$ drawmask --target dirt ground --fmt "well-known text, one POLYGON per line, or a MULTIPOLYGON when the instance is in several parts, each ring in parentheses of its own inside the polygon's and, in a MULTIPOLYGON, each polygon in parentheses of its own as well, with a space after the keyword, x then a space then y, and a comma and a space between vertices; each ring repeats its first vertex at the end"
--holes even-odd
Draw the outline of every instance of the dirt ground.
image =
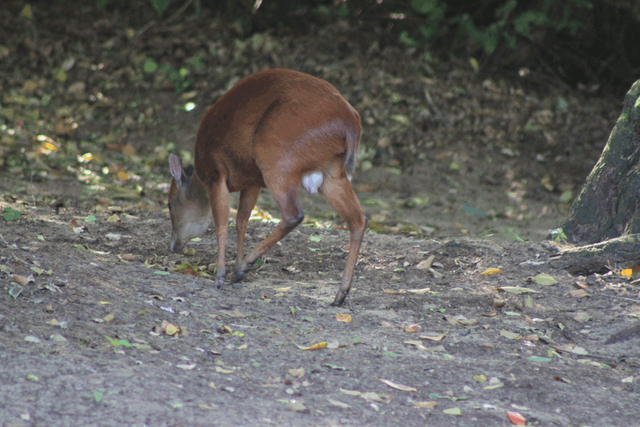
MULTIPOLYGON (((619 275, 579 277, 549 267, 549 259, 558 249, 552 242, 497 244, 487 240, 460 238, 447 241, 367 233, 352 291, 343 307, 330 307, 345 260, 348 232, 330 227, 301 226, 266 256, 264 265, 254 267, 241 285, 215 289, 211 280, 173 271, 185 261, 196 267, 211 262, 213 232, 191 246, 196 253, 188 257, 167 251, 170 226, 166 213, 133 211, 117 212, 119 222, 107 222, 113 212, 97 213, 95 223, 85 223, 72 212, 45 207, 28 209, 19 223, 3 223, 0 261, 3 277, 0 310, 1 333, 0 418, 3 426, 87 426, 130 425, 167 426, 226 425, 329 426, 406 425, 510 426, 507 412, 519 412, 529 425, 588 426, 635 426, 640 416, 638 337, 632 333, 609 345, 604 341, 632 324, 640 313, 637 286, 619 275), (551 275, 558 283, 549 286, 531 280, 542 272, 551 275), (433 254, 435 274, 418 266, 433 254), (511 287, 525 287, 532 292, 521 295, 505 291, 511 287), (69 225, 74 217, 84 231, 77 235, 69 225), (488 268, 499 268, 501 273, 482 275, 488 268), (16 275, 31 278, 18 287, 16 275), (338 321, 336 315, 350 315, 349 323, 338 321), (127 342, 115 348, 108 338, 127 342), (382 380, 408 387, 393 388, 382 380), (324 342, 325 348, 304 350, 324 342)), ((275 226, 258 219, 250 224, 247 245, 253 246, 275 226)), ((233 262, 235 250, 232 237, 227 256, 233 262)))
MULTIPOLYGON (((640 426, 639 283, 620 274, 623 266, 611 265, 609 274, 576 277, 549 264, 564 243, 545 239, 559 225, 606 142, 622 103, 608 94, 501 76, 478 76, 465 61, 424 62, 415 51, 403 51, 340 24, 303 37, 263 35, 245 40, 214 20, 197 26, 186 18, 169 26, 143 27, 143 22, 108 12, 96 17, 94 9, 75 11, 71 27, 57 2, 46 15, 44 3, 34 5, 33 18, 21 16, 23 5, 15 2, 0 11, 8 30, 0 28, 0 55, 14 55, 15 68, 0 76, 3 94, 0 116, 0 208, 20 212, 20 220, 0 221, 0 426, 12 426, 509 426, 518 412, 532 426, 640 426), (231 83, 255 70, 277 66, 310 72, 335 84, 361 114, 365 131, 354 186, 370 220, 351 292, 342 308, 330 307, 345 262, 348 233, 320 197, 303 195, 306 221, 254 266, 241 284, 214 289, 210 268, 216 248, 212 229, 184 255, 169 252, 170 224, 166 207, 169 176, 166 151, 190 150, 201 114, 231 83), (194 71, 193 112, 184 112, 185 98, 163 80, 140 69, 146 58, 171 61, 199 53, 206 65, 194 71), (52 66, 70 57, 67 83, 56 81, 52 66), (28 38, 39 15, 39 44, 28 38), (43 152, 40 135, 58 149, 43 152)), ((265 190, 245 245, 251 249, 275 227, 269 216, 280 216, 265 190)), ((235 235, 232 227, 227 248, 228 272, 235 260, 235 235)))

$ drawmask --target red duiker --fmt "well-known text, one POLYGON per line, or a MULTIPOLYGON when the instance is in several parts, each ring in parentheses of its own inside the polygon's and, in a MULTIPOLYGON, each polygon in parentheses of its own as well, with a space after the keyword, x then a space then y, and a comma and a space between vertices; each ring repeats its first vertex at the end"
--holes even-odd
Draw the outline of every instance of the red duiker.
POLYGON ((340 286, 332 305, 341 306, 349 291, 367 222, 350 182, 354 170, 361 129, 359 114, 330 83, 315 77, 291 70, 273 69, 259 72, 243 79, 207 110, 200 124, 194 147, 195 167, 182 168, 180 159, 172 153, 169 158, 170 171, 173 177, 169 193, 169 206, 173 230, 170 250, 181 251, 188 241, 204 234, 213 216, 218 245, 217 274, 216 286, 221 287, 225 277, 225 251, 230 203, 229 193, 240 191, 236 227, 238 235, 237 253, 234 282, 243 279, 250 264, 302 222, 304 214, 299 202, 298 193, 300 185, 311 194, 319 192, 346 222, 350 231, 350 248, 340 286), (282 218, 273 232, 243 259, 243 245, 249 218, 260 192, 263 187, 268 188, 282 213, 282 218))

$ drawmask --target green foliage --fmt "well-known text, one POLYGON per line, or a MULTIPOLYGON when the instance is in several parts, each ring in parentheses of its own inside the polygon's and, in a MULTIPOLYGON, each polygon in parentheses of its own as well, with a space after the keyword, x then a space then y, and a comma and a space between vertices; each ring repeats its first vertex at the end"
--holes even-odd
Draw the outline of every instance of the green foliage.
POLYGON ((21 217, 20 212, 10 207, 5 207, 4 210, 3 214, 5 221, 9 222, 13 220, 17 221, 21 219, 21 217))
POLYGON ((562 228, 556 228, 558 229, 551 230, 550 233, 550 238, 555 241, 557 242, 566 241, 567 237, 562 228))
POLYGON ((131 344, 126 340, 119 340, 112 338, 108 336, 105 336, 109 341, 114 348, 114 351, 117 351, 118 347, 121 346, 127 347, 131 347, 131 344))
POLYGON ((453 42, 454 47, 461 41, 468 40, 480 47, 488 54, 493 53, 502 41, 511 49, 516 49, 518 36, 534 41, 544 35, 546 31, 535 32, 536 28, 558 32, 567 31, 571 36, 575 36, 579 30, 587 26, 576 19, 577 12, 582 9, 590 10, 594 7, 589 0, 545 0, 530 5, 518 0, 507 0, 495 10, 495 22, 479 24, 474 21, 471 15, 464 13, 455 16, 445 17, 446 5, 444 0, 410 0, 411 12, 423 19, 424 23, 411 31, 405 29, 399 33, 399 41, 406 46, 415 47, 455 31, 453 42))
POLYGON ((171 1, 172 0, 149 0, 149 2, 154 10, 157 14, 160 17, 168 7, 171 1))

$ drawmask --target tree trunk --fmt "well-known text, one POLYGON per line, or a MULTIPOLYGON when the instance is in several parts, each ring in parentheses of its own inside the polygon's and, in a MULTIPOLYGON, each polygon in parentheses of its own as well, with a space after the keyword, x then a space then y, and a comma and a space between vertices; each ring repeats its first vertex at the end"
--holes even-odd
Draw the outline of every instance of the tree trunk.
POLYGON ((637 80, 626 95, 622 112, 611 134, 599 160, 588 177, 581 192, 571 207, 568 219, 561 226, 570 243, 591 244, 626 235, 640 233, 640 80, 637 80))

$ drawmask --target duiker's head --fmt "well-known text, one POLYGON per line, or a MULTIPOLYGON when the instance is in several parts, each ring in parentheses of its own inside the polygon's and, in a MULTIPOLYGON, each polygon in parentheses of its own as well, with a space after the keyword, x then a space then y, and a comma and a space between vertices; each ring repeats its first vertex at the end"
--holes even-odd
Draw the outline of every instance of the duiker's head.
POLYGON ((172 225, 172 240, 170 244, 170 251, 180 252, 191 239, 202 236, 207 229, 212 219, 211 210, 205 188, 195 176, 193 166, 182 168, 180 159, 175 154, 170 154, 169 159, 170 172, 173 177, 169 192, 169 208, 172 225))

